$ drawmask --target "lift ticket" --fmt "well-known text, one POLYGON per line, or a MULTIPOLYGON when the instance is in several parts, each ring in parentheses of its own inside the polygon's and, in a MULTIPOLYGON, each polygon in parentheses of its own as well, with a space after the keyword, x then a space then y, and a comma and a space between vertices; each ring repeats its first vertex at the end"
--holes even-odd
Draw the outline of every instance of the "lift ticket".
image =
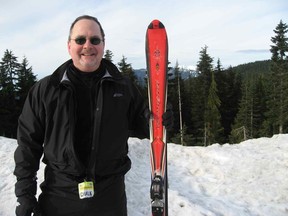
POLYGON ((85 181, 83 182, 78 184, 78 190, 80 199, 90 198, 94 196, 94 186, 92 181, 85 181))

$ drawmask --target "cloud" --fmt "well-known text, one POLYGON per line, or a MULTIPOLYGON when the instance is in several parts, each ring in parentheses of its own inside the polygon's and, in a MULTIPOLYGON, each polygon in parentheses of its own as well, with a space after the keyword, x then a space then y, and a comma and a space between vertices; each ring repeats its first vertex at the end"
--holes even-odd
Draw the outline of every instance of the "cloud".
POLYGON ((205 45, 209 47, 208 51, 214 59, 220 58, 223 65, 235 65, 261 59, 269 58, 270 38, 274 35, 273 30, 282 18, 285 24, 288 20, 287 12, 288 8, 287 0, 281 0, 253 1, 249 0, 235 1, 221 0, 217 1, 209 0, 198 1, 194 0, 173 0, 145 1, 123 0, 89 0, 85 1, 51 0, 42 2, 38 0, 31 0, 23 1, 12 0, 2 2, 0 10, 0 24, 1 28, 0 37, 0 56, 6 49, 10 49, 20 58, 25 55, 36 73, 49 74, 65 60, 69 58, 66 47, 68 32, 70 25, 76 17, 85 14, 96 16, 102 24, 106 34, 106 48, 112 51, 114 55, 113 59, 114 63, 119 62, 124 54, 134 68, 145 68, 146 63, 145 52, 145 35, 148 24, 154 19, 158 19, 162 21, 167 30, 169 45, 169 60, 173 66, 178 61, 182 65, 196 65, 199 58, 199 52, 205 45))
POLYGON ((239 50, 235 51, 238 53, 251 54, 264 53, 267 54, 265 53, 270 53, 270 50, 266 49, 248 49, 246 50, 239 50))

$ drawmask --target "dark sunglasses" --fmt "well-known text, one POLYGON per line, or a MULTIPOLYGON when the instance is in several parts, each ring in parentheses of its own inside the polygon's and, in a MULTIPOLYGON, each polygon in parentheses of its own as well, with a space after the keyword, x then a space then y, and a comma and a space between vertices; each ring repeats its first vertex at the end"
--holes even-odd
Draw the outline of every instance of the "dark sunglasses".
MULTIPOLYGON (((74 39, 70 39, 73 40, 76 42, 76 44, 80 45, 84 45, 85 44, 87 40, 86 38, 81 36, 82 37, 78 37, 74 39)), ((89 39, 90 43, 94 45, 98 45, 100 44, 102 40, 100 38, 96 37, 92 37, 90 38, 89 39)))

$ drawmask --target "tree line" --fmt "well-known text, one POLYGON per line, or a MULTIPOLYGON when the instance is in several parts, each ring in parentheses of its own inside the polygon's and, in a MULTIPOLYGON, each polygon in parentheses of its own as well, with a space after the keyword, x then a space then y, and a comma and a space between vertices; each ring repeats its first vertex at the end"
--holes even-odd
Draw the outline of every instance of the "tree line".
MULTIPOLYGON (((287 25, 281 21, 274 30, 275 35, 271 39, 272 44, 270 51, 272 56, 270 60, 242 65, 233 68, 223 69, 219 58, 215 67, 213 64, 213 60, 208 53, 208 46, 203 47, 199 54, 200 57, 197 66, 197 76, 184 80, 180 80, 182 108, 183 127, 176 125, 171 141, 179 143, 183 145, 202 145, 206 146, 215 143, 236 143, 249 138, 256 138, 281 133, 288 133, 288 59, 287 54, 288 50, 287 25)), ((174 105, 176 117, 179 113, 177 102, 177 91, 171 91, 169 97, 174 105)), ((175 79, 179 79, 178 72, 177 63, 175 69, 176 75, 172 83, 176 83, 175 79)))
MULTIPOLYGON (((181 124, 177 125, 173 135, 171 141, 179 143, 183 145, 202 145, 206 146, 215 143, 236 143, 251 138, 256 138, 275 134, 288 132, 288 56, 288 37, 287 39, 288 26, 281 20, 274 30, 275 36, 271 37, 271 59, 266 61, 245 64, 233 68, 223 69, 219 58, 215 67, 213 64, 213 60, 208 53, 208 46, 203 47, 199 54, 200 57, 197 66, 197 76, 184 80, 180 79, 182 100, 183 129, 181 130, 181 124)), ((177 95, 168 95, 172 98, 176 113, 175 117, 180 114, 177 108, 177 95)), ((175 67, 176 79, 179 68, 175 67)))
POLYGON ((17 134, 17 130, 18 118, 20 114, 26 97, 29 90, 36 81, 36 76, 33 74, 32 69, 26 57, 19 63, 18 59, 11 50, 6 50, 2 59, 0 63, 0 123, 0 135, 3 136, 15 138, 17 134))
MULTIPOLYGON (((288 50, 287 25, 281 21, 274 30, 275 36, 271 38, 271 60, 245 64, 235 67, 223 68, 219 58, 214 65, 214 59, 208 54, 208 46, 204 46, 199 53, 199 59, 195 73, 190 73, 189 77, 184 79, 181 75, 184 69, 179 67, 178 62, 172 67, 168 64, 169 77, 168 82, 168 102, 173 106, 174 120, 174 128, 169 134, 168 141, 185 145, 196 145, 207 146, 213 143, 237 143, 245 139, 269 136, 279 133, 288 133, 288 59, 287 54, 288 50)), ((0 135, 15 138, 17 133, 17 120, 23 106, 28 91, 37 80, 25 56, 20 64, 11 51, 6 50, 0 64, 0 135)), ((146 99, 147 97, 147 85, 141 85, 130 63, 127 63, 127 59, 124 55, 117 65, 120 71, 131 78, 136 84, 146 99)), ((113 62, 113 52, 107 49, 103 57, 113 62)))

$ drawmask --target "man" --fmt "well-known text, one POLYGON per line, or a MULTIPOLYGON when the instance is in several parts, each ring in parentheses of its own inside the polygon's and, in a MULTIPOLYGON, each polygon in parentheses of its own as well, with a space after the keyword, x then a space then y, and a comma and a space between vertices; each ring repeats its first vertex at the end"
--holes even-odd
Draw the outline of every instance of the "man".
MULTIPOLYGON (((51 75, 42 79, 33 86, 28 95, 18 124, 18 146, 15 152, 15 174, 17 178, 15 192, 19 203, 16 209, 16 216, 39 215, 52 216, 127 216, 124 176, 131 166, 131 162, 127 155, 128 151, 127 140, 129 136, 135 136, 139 138, 147 138, 149 134, 147 117, 149 114, 142 98, 138 91, 128 78, 122 76, 115 65, 103 58, 105 42, 105 36, 102 26, 95 17, 85 15, 78 18, 72 23, 68 40, 68 49, 71 59, 63 64, 51 75), (36 174, 39 168, 39 162, 42 155, 45 165, 45 181, 40 185, 42 192, 37 202, 36 196, 36 174)), ((163 116, 167 128, 171 123, 171 112, 163 116)))

